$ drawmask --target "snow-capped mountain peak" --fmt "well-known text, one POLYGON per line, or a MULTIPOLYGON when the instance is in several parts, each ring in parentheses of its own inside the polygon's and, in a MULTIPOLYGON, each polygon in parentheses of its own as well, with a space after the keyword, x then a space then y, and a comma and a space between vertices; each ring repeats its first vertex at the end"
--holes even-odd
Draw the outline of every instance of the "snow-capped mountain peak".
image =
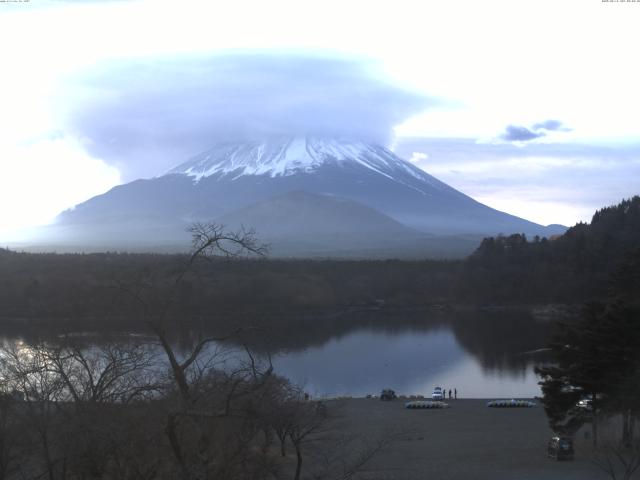
POLYGON ((169 171, 168 174, 180 174, 187 175, 198 181, 205 177, 213 176, 238 178, 247 175, 267 175, 271 177, 287 176, 303 172, 312 172, 322 165, 331 164, 341 164, 353 162, 390 179, 396 179, 399 172, 403 176, 408 174, 420 180, 432 182, 433 178, 413 165, 401 159, 383 147, 359 141, 305 137, 283 137, 261 141, 225 142, 217 145, 169 171))
POLYGON ((436 251, 427 248, 434 236, 456 236, 442 240, 441 254, 456 256, 471 253, 483 236, 514 232, 545 235, 544 227, 487 207, 431 176, 383 147, 359 141, 301 137, 220 143, 157 178, 140 180, 119 186, 60 215, 55 232, 47 235, 71 243, 80 241, 117 247, 123 244, 136 245, 189 244, 184 227, 196 221, 215 221, 234 229, 244 225, 258 228, 264 241, 278 246, 281 255, 326 255, 347 251, 360 259, 369 252, 379 252, 396 257, 436 251))

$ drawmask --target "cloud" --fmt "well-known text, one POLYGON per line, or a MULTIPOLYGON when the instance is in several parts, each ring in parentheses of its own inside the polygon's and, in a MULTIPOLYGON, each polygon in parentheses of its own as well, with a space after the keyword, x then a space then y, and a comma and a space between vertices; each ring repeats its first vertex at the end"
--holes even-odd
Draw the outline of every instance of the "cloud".
POLYGON ((414 163, 418 163, 427 160, 428 156, 426 153, 422 152, 413 152, 410 158, 409 159, 410 162, 414 163))
POLYGON ((375 72, 371 65, 342 58, 309 57, 293 55, 268 55, 246 54, 157 60, 106 65, 75 79, 62 103, 65 128, 83 140, 89 153, 119 168, 126 179, 159 174, 220 140, 269 135, 310 135, 351 137, 382 142, 389 141, 393 127, 434 103, 423 96, 392 85, 375 72))
POLYGON ((503 133, 498 137, 503 141, 520 143, 527 142, 546 136, 548 132, 562 131, 563 132, 570 131, 571 129, 567 127, 560 121, 553 119, 549 119, 542 122, 536 123, 529 128, 523 126, 513 125, 508 125, 503 133))
POLYGON ((626 146, 611 146, 565 143, 548 143, 530 142, 520 146, 509 143, 480 143, 473 139, 437 138, 398 138, 395 143, 395 152, 403 158, 411 158, 416 151, 428 154, 428 161, 417 161, 416 165, 453 187, 488 205, 543 224, 558 223, 571 226, 579 221, 589 221, 595 210, 640 193, 637 180, 640 176, 640 143, 626 146))
POLYGON ((524 142, 533 140, 547 135, 541 131, 535 132, 525 127, 513 125, 506 126, 505 133, 499 136, 503 140, 510 142, 524 142))
POLYGON ((561 131, 568 131, 572 130, 567 127, 561 122, 553 119, 549 119, 542 122, 534 124, 532 127, 533 130, 561 131))

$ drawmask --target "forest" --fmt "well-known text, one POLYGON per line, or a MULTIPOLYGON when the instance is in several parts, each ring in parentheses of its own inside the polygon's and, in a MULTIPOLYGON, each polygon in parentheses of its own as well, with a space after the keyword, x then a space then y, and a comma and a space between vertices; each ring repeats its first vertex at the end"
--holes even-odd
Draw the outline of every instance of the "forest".
MULTIPOLYGON (((403 309, 457 306, 575 304, 607 298, 611 275, 625 266, 637 264, 640 253, 640 196, 596 212, 590 224, 579 223, 557 238, 527 238, 521 234, 485 238, 471 257, 461 261, 428 260, 402 261, 396 260, 372 261, 271 259, 267 256, 217 257, 192 265, 174 293, 182 322, 211 327, 240 319, 320 317, 347 310, 370 309, 403 309)), ((16 252, 3 249, 0 253, 0 320, 5 330, 33 328, 74 329, 135 328, 139 307, 126 292, 133 288, 162 296, 189 259, 185 255, 135 254, 113 252, 96 254, 37 254, 16 252)))

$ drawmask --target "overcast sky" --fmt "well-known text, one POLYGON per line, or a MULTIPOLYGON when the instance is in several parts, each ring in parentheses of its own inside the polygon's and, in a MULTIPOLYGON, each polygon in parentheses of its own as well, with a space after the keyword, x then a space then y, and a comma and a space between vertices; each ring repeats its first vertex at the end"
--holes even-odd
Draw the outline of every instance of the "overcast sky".
POLYGON ((222 138, 284 133, 352 136, 383 143, 433 175, 490 206, 542 223, 572 224, 589 219, 594 209, 640 192, 640 72, 636 60, 640 34, 640 3, 611 3, 598 0, 410 1, 379 2, 326 0, 320 3, 291 0, 216 2, 206 1, 32 1, 24 3, 0 2, 0 163, 0 239, 18 228, 52 221, 57 213, 125 181, 158 175, 222 138))

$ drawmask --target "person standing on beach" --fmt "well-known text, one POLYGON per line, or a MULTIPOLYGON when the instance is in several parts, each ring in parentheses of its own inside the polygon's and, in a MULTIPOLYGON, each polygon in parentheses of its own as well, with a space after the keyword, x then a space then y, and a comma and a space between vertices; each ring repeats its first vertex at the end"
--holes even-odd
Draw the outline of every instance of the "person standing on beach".
POLYGON ((453 398, 452 397, 452 392, 450 388, 448 392, 449 399, 453 398))
POLYGON ((454 391, 455 399, 457 399, 457 388, 454 388, 454 391))

